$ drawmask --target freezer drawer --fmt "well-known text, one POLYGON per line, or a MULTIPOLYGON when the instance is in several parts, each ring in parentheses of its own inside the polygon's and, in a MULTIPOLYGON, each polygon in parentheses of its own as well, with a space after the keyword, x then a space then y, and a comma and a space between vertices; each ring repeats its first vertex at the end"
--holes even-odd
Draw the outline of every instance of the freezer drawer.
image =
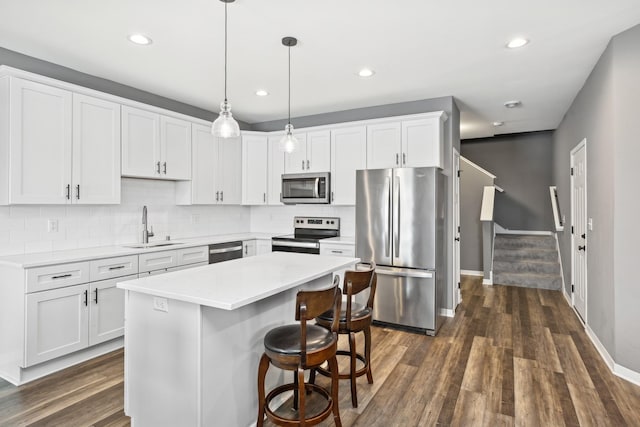
POLYGON ((436 289, 435 270, 417 270, 400 268, 380 267, 375 270, 377 274, 377 289, 374 304, 373 318, 377 321, 416 328, 425 329, 431 334, 435 333, 436 327, 436 289))

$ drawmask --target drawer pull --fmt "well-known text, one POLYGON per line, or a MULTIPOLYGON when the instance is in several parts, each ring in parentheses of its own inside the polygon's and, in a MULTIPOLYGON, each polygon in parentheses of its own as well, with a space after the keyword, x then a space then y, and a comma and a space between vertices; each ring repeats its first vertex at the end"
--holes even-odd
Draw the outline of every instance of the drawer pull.
POLYGON ((331 250, 332 253, 342 254, 343 252, 344 251, 336 250, 331 250))
POLYGON ((117 270, 125 268, 125 265, 119 265, 121 266, 117 266, 109 267, 109 269, 110 271, 117 270))
POLYGON ((72 274, 63 274, 65 275, 52 276, 52 279, 56 280, 57 279, 62 279, 72 277, 72 274))

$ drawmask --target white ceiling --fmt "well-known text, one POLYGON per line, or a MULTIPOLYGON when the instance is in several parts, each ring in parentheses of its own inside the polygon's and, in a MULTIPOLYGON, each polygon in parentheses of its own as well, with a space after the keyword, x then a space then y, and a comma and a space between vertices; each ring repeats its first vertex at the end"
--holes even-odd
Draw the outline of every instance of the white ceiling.
MULTIPOLYGON (((239 0, 229 5, 229 98, 237 118, 250 123, 286 118, 287 104, 287 49, 280 44, 282 36, 296 36, 300 43, 292 49, 292 116, 298 116, 451 95, 456 96, 462 111, 462 138, 556 128, 612 36, 640 22, 640 0, 483 0, 434 1, 418 0, 304 0, 239 0), (532 43, 518 50, 505 49, 505 43, 516 35, 526 36, 532 43), (359 78, 355 73, 365 65, 377 71, 370 79, 359 78), (523 101, 520 109, 506 110, 503 103, 514 98, 523 101), (260 87, 271 93, 263 99, 254 95, 260 87), (493 121, 505 121, 505 126, 496 129, 490 126, 493 121)), ((223 97, 223 3, 217 0, 0 0, 0 46, 216 112, 223 97), (153 45, 142 47, 131 44, 126 36, 133 32, 142 32, 153 38, 153 45)))

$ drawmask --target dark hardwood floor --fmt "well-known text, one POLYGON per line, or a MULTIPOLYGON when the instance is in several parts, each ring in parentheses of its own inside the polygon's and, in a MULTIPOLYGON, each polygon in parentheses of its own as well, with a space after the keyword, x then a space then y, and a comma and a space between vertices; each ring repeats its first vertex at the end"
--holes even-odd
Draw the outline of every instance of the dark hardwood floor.
MULTIPOLYGON (((344 426, 429 426, 433 425, 476 426, 520 425, 525 426, 640 426, 640 388, 611 374, 586 335, 582 326, 559 292, 501 286, 483 287, 477 278, 463 277, 463 301, 454 318, 447 321, 435 338, 375 326, 373 333, 373 366, 374 384, 369 385, 364 376, 358 379, 359 409, 351 408, 348 380, 340 383, 341 418, 344 426)), ((123 414, 123 351, 118 351, 20 387, 15 387, 0 380, 0 426, 128 426, 130 420, 123 414)), ((333 425, 329 420, 321 425, 333 425)))

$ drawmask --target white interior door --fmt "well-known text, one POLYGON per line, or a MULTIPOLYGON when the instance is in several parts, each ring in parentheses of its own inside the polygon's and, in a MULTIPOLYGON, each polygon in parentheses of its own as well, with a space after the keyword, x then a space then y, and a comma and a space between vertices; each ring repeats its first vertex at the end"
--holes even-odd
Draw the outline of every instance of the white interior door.
POLYGON ((575 309, 585 322, 587 318, 587 257, 586 253, 587 233, 586 165, 586 138, 577 145, 571 152, 571 200, 572 236, 572 268, 573 302, 575 309))
POLYGON ((453 232, 454 239, 453 256, 454 257, 453 264, 453 281, 454 285, 453 296, 453 304, 454 310, 461 300, 460 281, 461 283, 460 262, 460 186, 460 153, 455 149, 453 149, 453 163, 452 167, 454 180, 453 193, 453 207, 454 211, 453 232))

